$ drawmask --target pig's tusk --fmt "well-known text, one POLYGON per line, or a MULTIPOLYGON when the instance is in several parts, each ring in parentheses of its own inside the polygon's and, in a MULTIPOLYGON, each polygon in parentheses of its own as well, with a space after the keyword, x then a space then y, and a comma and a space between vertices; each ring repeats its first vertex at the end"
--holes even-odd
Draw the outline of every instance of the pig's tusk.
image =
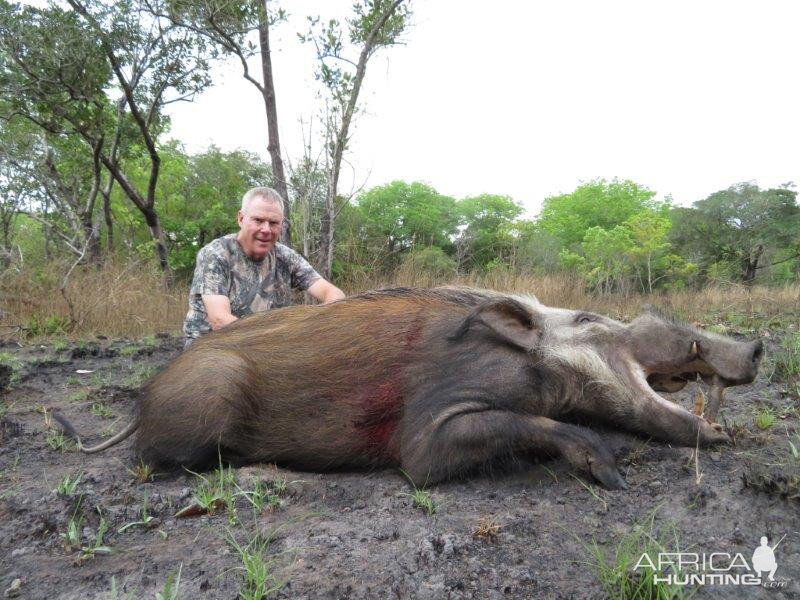
POLYGON ((707 409, 705 417, 707 421, 712 423, 715 422, 718 412, 722 402, 725 388, 721 380, 718 375, 714 375, 707 409))
POLYGON ((696 385, 695 403, 694 408, 694 414, 698 416, 702 416, 705 403, 705 396, 699 382, 697 382, 696 385))
POLYGON ((692 356, 696 356, 698 353, 698 346, 696 341, 693 341, 691 348, 691 354, 692 356))

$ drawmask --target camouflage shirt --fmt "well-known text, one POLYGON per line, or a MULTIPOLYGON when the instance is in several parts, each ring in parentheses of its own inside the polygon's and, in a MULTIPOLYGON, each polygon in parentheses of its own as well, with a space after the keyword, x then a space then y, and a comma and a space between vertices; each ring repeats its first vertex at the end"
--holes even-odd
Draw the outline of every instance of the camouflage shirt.
POLYGON ((257 261, 245 255, 237 239, 237 234, 233 233, 214 240, 199 251, 189 297, 189 309, 183 327, 188 342, 211 330, 201 295, 223 295, 229 297, 233 316, 239 317, 289 305, 291 301, 291 288, 306 290, 321 277, 301 255, 278 242, 263 260, 257 261))

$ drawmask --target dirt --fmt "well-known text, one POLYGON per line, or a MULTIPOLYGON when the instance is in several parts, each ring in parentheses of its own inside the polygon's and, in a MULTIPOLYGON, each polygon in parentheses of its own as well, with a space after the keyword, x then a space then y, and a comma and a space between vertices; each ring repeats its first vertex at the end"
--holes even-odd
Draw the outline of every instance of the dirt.
MULTIPOLYGON (((545 460, 434 487, 428 491, 436 509, 432 515, 415 505, 410 486, 398 471, 317 473, 297 472, 270 465, 254 465, 232 471, 241 490, 252 490, 260 482, 273 496, 273 506, 256 511, 240 492, 233 506, 218 505, 216 513, 176 519, 175 512, 191 504, 200 479, 190 472, 156 473, 145 483, 137 483, 130 440, 100 454, 88 455, 51 448, 43 407, 58 407, 92 443, 121 428, 133 414, 138 383, 181 351, 179 338, 161 337, 140 342, 101 339, 77 346, 21 346, 8 341, 0 351, 15 368, 1 403, 0 434, 0 590, 10 597, 82 599, 119 597, 152 598, 180 568, 179 598, 236 598, 243 585, 242 563, 230 539, 241 545, 260 538, 279 598, 608 598, 598 575, 592 544, 610 556, 640 528, 665 541, 664 551, 742 554, 748 565, 762 535, 777 543, 775 587, 707 584, 684 589, 698 598, 800 598, 800 502, 780 487, 744 485, 774 471, 786 477, 786 468, 775 464, 790 457, 788 439, 798 440, 798 403, 781 384, 763 381, 728 391, 721 415, 737 432, 736 446, 701 449, 696 465, 692 449, 673 447, 624 434, 603 432, 616 455, 630 489, 610 493, 571 473, 560 460, 545 460), (758 407, 769 406, 778 419, 765 431, 753 424, 758 407), (52 492, 63 478, 84 473, 72 495, 52 492), (102 517, 109 527, 102 543, 111 553, 81 550, 92 547, 102 517), (78 548, 69 548, 64 539, 70 520, 80 520, 78 548)), ((672 396, 686 407, 693 405, 692 389, 672 396)))

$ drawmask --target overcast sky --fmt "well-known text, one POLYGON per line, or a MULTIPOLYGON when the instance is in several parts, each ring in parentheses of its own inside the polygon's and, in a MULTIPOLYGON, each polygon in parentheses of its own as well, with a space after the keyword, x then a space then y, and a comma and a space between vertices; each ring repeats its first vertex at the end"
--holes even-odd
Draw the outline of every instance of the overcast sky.
MULTIPOLYGON (((485 193, 508 194, 535 214, 546 196, 572 191, 580 182, 598 177, 631 179, 685 205, 739 181, 755 180, 762 187, 800 180, 800 77, 800 1, 590 1, 530 2, 519 0, 414 0, 412 27, 404 37, 405 45, 381 51, 370 63, 361 102, 365 110, 355 127, 342 188, 380 185, 396 179, 427 182, 441 192, 458 198, 485 193)), ((225 150, 243 148, 267 156, 266 120, 260 95, 242 79, 239 66, 232 61, 214 70, 215 86, 194 101, 172 108, 172 133, 191 152, 203 151, 211 142, 225 150)), ((303 150, 301 123, 317 117, 312 48, 301 46, 295 37, 307 14, 345 17, 351 0, 296 0, 283 3, 294 17, 273 32, 273 60, 282 147, 285 159, 296 160, 303 150)))

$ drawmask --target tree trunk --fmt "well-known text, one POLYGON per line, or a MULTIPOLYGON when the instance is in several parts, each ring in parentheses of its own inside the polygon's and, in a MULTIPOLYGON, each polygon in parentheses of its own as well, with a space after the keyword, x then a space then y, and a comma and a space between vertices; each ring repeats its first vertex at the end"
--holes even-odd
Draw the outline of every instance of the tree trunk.
POLYGON ((94 265, 100 264, 100 238, 98 229, 93 223, 92 214, 83 214, 81 217, 83 231, 86 247, 86 252, 85 254, 87 262, 94 265))
POLYGON ((106 189, 102 192, 103 196, 103 209, 106 228, 107 252, 110 255, 113 251, 114 238, 113 227, 113 217, 111 209, 110 198, 111 189, 113 181, 113 177, 110 176, 106 189))
POLYGON ((376 21, 366 38, 360 54, 348 99, 343 108, 339 129, 335 133, 334 143, 330 156, 331 162, 325 204, 325 213, 322 218, 321 223, 320 239, 321 245, 320 251, 326 279, 330 277, 333 256, 335 208, 335 201, 338 190, 338 185, 343 155, 349 136, 349 130, 355 111, 360 91, 366 72, 367 64, 378 41, 378 35, 386 22, 404 0, 395 0, 376 21))
POLYGON ((743 282, 745 286, 749 287, 753 284, 761 255, 763 254, 764 248, 762 244, 758 244, 753 253, 751 253, 743 259, 743 282))
POLYGON ((173 274, 169 265, 169 255, 166 237, 160 223, 157 213, 152 208, 144 208, 142 211, 153 238, 161 269, 164 273, 165 281, 168 286, 172 285, 174 281, 173 274))
POLYGON ((291 225, 290 221, 291 207, 281 153, 278 128, 278 120, 269 41, 269 23, 268 0, 264 0, 264 8, 263 19, 259 24, 259 37, 263 79, 263 95, 267 117, 268 133, 268 144, 267 148, 271 158, 271 163, 276 190, 283 197, 285 205, 284 207, 285 225, 281 235, 281 241, 284 245, 291 246, 291 225))
POLYGON ((320 229, 320 243, 318 249, 321 273, 326 279, 330 279, 332 270, 334 228, 335 214, 335 208, 334 199, 336 191, 336 184, 332 176, 329 181, 328 188, 326 193, 324 211, 321 218, 320 229))

